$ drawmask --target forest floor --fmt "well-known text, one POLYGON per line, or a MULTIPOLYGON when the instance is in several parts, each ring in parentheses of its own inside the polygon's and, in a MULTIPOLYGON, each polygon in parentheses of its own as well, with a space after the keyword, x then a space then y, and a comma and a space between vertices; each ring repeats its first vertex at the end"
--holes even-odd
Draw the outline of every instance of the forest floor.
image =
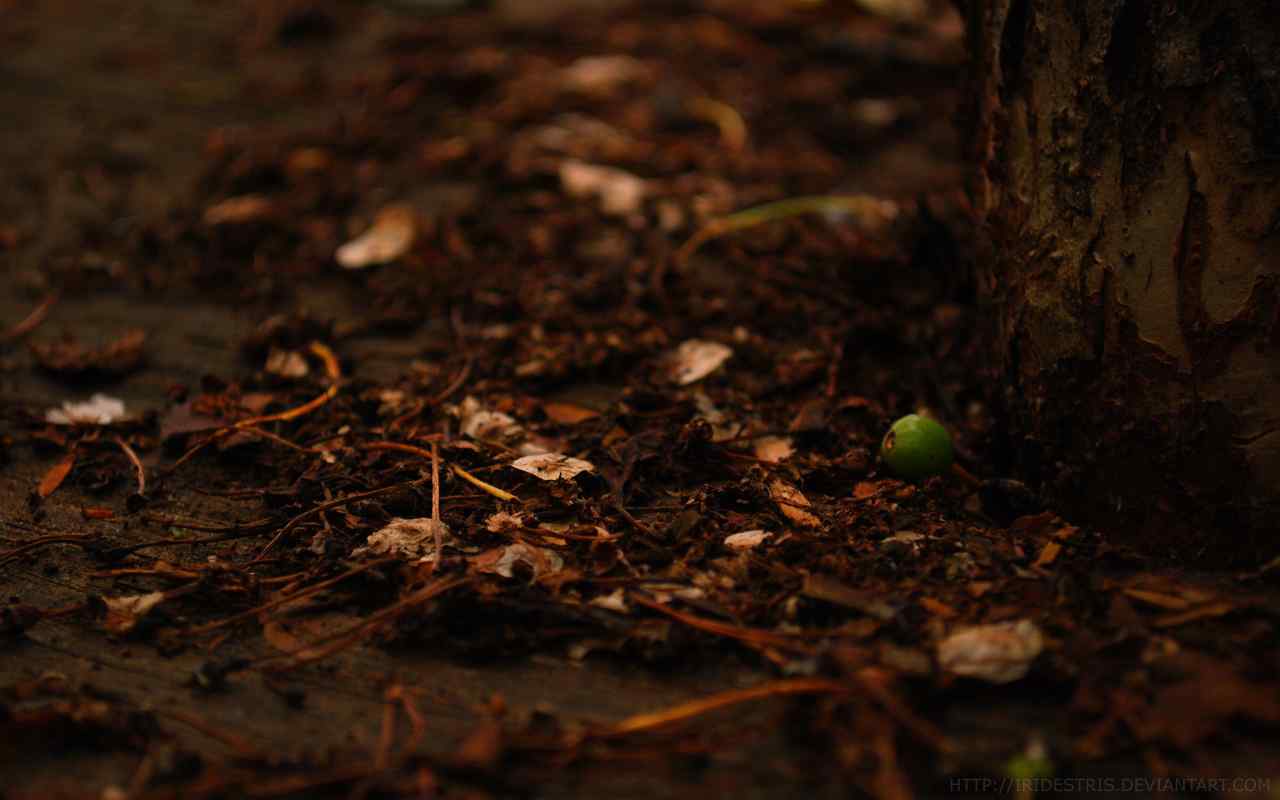
POLYGON ((982 351, 984 321, 970 281, 965 169, 956 128, 966 74, 960 20, 939 6, 914 19, 884 20, 851 3, 505 1, 441 14, 448 2, 0 0, 0 512, 0 797, 797 797, 1089 794, 1280 795, 1280 589, 1276 564, 1205 574, 1130 550, 1115 533, 1073 524, 1070 509, 1045 509, 1003 464, 995 367, 982 351), (885 473, 877 448, 894 418, 924 409, 952 429, 963 474, 907 484, 885 473), (776 200, 835 195, 801 215, 729 216, 776 200))

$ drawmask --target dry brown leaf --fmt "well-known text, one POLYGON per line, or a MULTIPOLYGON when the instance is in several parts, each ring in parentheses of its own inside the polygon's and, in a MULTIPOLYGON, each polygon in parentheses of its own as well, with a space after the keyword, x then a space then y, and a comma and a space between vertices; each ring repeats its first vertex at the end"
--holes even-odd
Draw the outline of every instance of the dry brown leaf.
POLYGON ((73 468, 77 457, 75 450, 70 450, 46 472, 39 484, 37 491, 40 498, 48 498, 62 484, 73 468))
POLYGON ((202 216, 206 225, 215 226, 244 224, 272 217, 276 212, 276 206, 272 201, 262 195, 245 195, 228 198, 208 207, 202 216))
POLYGON ((391 262, 403 256, 411 247, 418 233, 417 213, 411 207, 403 205, 391 205, 379 211, 369 229, 356 238, 339 247, 335 253, 335 259, 344 269, 355 270, 391 262))
POLYGON ((1010 683, 1025 676, 1034 660, 1043 649, 1044 639, 1039 629, 1032 621, 1023 619, 1018 621, 961 628, 939 643, 938 657, 941 668, 959 675, 977 678, 994 683, 1010 683))
POLYGON ((153 609, 167 598, 167 594, 157 591, 149 594, 102 598, 108 612, 103 624, 106 629, 114 633, 128 633, 153 609))
POLYGON ((1045 544, 1033 565, 1035 567, 1046 567, 1052 564, 1056 559, 1062 550, 1062 546, 1057 541, 1050 541, 1045 544))
POLYGON ((719 368, 733 353, 732 349, 722 343, 706 340, 693 339, 683 342, 669 358, 669 374, 672 380, 679 385, 689 385, 706 377, 719 368))
POLYGON ((796 488, 780 480, 774 480, 769 487, 770 496, 774 501, 783 515, 796 524, 805 527, 820 527, 822 523, 817 516, 806 510, 810 505, 808 499, 796 488))
POLYGON ((724 545, 732 550, 743 551, 754 549, 763 543, 763 542, 773 534, 760 530, 751 530, 729 535, 723 541, 724 545))
POLYGON ((1190 605, 1186 600, 1180 597, 1153 591, 1131 588, 1127 588, 1122 591, 1129 597, 1149 605, 1168 610, 1177 611, 1186 610, 1190 605))
POLYGON ((569 403, 557 402, 550 402, 543 405, 543 410, 552 421, 567 425, 574 425, 600 416, 599 412, 580 406, 569 403))
POLYGON ((640 211, 648 189, 644 180, 630 173, 611 167, 595 165, 571 159, 562 163, 559 174, 563 190, 571 197, 595 199, 604 213, 613 216, 629 216, 640 211))
POLYGON ((1177 626, 1204 619, 1220 617, 1230 613, 1235 610, 1235 606, 1227 602, 1220 602, 1197 608, 1181 613, 1162 616, 1154 622, 1155 627, 1164 628, 1177 626))
POLYGON ((558 453, 541 453, 523 457, 512 462, 511 466, 516 469, 533 475, 544 481, 551 481, 563 479, 571 479, 580 473, 594 471, 595 467, 591 462, 566 456, 558 453))
POLYGON ((563 557, 551 550, 532 546, 522 542, 503 547, 495 548, 480 554, 471 559, 471 566, 479 572, 499 575, 506 578, 514 578, 516 566, 523 566, 532 572, 534 580, 560 572, 564 567, 563 557))
POLYGON ((144 346, 148 335, 141 329, 128 330, 118 338, 100 347, 88 346, 70 337, 55 341, 36 342, 30 345, 30 350, 43 369, 64 376, 100 375, 116 377, 124 375, 140 367, 145 357, 144 346))
POLYGON ((772 463, 778 463, 790 457, 795 452, 792 437, 765 436, 756 440, 754 444, 754 452, 757 459, 772 463))
POLYGON ((352 556, 368 554, 396 556, 426 560, 434 560, 437 556, 436 549, 437 539, 446 546, 452 544, 452 533, 442 521, 425 518, 393 518, 389 524, 368 537, 366 545, 352 552, 352 556))
POLYGON ((579 58, 560 72, 561 85, 568 90, 584 94, 605 95, 628 83, 641 79, 649 74, 649 69, 640 61, 628 55, 606 55, 579 58))
POLYGON ((289 379, 298 379, 306 376, 310 372, 310 368, 302 354, 296 351, 272 348, 267 357, 264 367, 265 372, 289 379))

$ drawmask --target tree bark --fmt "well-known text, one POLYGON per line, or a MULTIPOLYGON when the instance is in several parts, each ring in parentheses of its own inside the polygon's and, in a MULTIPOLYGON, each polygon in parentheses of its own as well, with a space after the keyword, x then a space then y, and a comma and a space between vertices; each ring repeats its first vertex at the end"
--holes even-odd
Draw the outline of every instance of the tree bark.
POLYGON ((969 0, 965 7, 978 92, 972 122, 977 171, 972 195, 990 244, 978 272, 994 313, 997 345, 1008 380, 1008 421, 1022 469, 1070 509, 1150 551, 1236 562, 1275 555, 1280 527, 1280 9, 1258 0, 969 0))

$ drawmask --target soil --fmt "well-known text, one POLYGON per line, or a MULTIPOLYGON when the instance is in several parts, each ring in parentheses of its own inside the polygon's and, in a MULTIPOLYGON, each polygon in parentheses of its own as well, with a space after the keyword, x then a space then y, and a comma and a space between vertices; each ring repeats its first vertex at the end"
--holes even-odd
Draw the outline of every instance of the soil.
POLYGON ((1098 791, 1179 795, 1276 793, 1280 596, 1275 561, 1242 572, 1203 572, 1129 549, 1115 532, 1078 526, 1006 471, 998 382, 985 354, 986 317, 973 292, 964 165, 953 119, 965 91, 960 20, 940 4, 915 20, 884 20, 854 4, 535 2, 189 2, 0 0, 0 253, 5 291, 0 292, 0 572, 6 589, 0 619, 0 797, 485 797, 890 796, 1098 791), (960 471, 912 485, 887 474, 876 453, 892 420, 924 409, 953 431, 960 471), (814 195, 819 211, 732 228, 738 210, 814 195), (122 401, 126 412, 64 425, 49 411, 99 394, 122 401), (346 245, 372 230, 391 252, 366 264, 346 245))

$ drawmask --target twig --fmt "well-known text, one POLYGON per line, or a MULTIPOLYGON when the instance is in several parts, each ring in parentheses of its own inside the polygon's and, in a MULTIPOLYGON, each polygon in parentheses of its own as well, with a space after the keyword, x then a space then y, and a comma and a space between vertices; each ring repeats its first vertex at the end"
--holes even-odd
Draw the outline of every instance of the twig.
POLYGON ((774 681, 745 689, 730 690, 680 704, 658 711, 633 715, 595 735, 601 738, 614 738, 657 729, 685 722, 713 711, 752 701, 771 697, 810 694, 849 694, 854 690, 849 684, 822 678, 797 678, 774 681))
POLYGON ((686 102, 686 109, 693 118, 714 124, 720 133, 721 141, 727 150, 737 153, 745 148, 748 137, 747 127, 740 113, 727 103, 706 97, 695 97, 686 102))
POLYGON ((0 334, 0 343, 8 343, 22 338, 34 330, 47 319, 50 311, 59 298, 59 293, 55 291, 46 296, 26 317, 0 334))
POLYGON ((291 658, 292 664, 281 665, 281 669, 324 658, 354 644, 369 635, 381 624, 443 593, 471 582, 471 577, 440 579, 399 601, 376 612, 361 622, 343 630, 308 643, 299 651, 266 658, 259 665, 291 658), (315 649, 317 645, 328 643, 324 648, 315 649))
POLYGON ((258 606, 224 619, 187 629, 187 635, 199 635, 256 616, 261 613, 277 607, 315 594, 352 577, 396 561, 395 557, 372 562, 347 571, 339 575, 312 585, 299 591, 281 596, 258 606))
POLYGON ((629 598, 639 604, 667 615, 687 625, 707 632, 761 646, 766 646, 789 650, 793 652, 808 653, 810 648, 788 636, 764 630, 733 626, 705 619, 675 610, 637 594, 632 593, 629 598))
POLYGON ((870 195, 860 194, 856 195, 821 195, 790 198, 746 209, 709 222, 699 230, 676 252, 674 258, 676 265, 682 265, 706 242, 725 235, 768 222, 805 214, 844 211, 866 219, 882 221, 892 219, 899 209, 896 203, 870 195))
POLYGON ((138 488, 136 493, 140 496, 145 496, 146 488, 146 478, 145 469, 137 454, 129 444, 122 438, 117 436, 114 440, 134 467, 137 478, 138 488))
POLYGON ((508 492, 483 481, 457 465, 450 465, 454 474, 485 492, 501 500, 520 503, 522 502, 518 497, 508 492))
POLYGON ((219 429, 204 440, 190 449, 173 464, 169 471, 176 470, 203 448, 232 434, 270 422, 289 421, 305 415, 326 404, 338 394, 341 377, 341 368, 337 358, 330 348, 319 342, 311 342, 309 350, 323 361, 326 375, 331 381, 330 386, 320 395, 308 402, 286 411, 244 419, 219 429))
POLYGON ((251 563, 259 563, 271 549, 285 536, 307 518, 321 512, 359 500, 371 498, 421 484, 422 480, 418 479, 408 482, 352 494, 322 503, 298 514, 286 523, 277 534, 259 553, 251 563))

